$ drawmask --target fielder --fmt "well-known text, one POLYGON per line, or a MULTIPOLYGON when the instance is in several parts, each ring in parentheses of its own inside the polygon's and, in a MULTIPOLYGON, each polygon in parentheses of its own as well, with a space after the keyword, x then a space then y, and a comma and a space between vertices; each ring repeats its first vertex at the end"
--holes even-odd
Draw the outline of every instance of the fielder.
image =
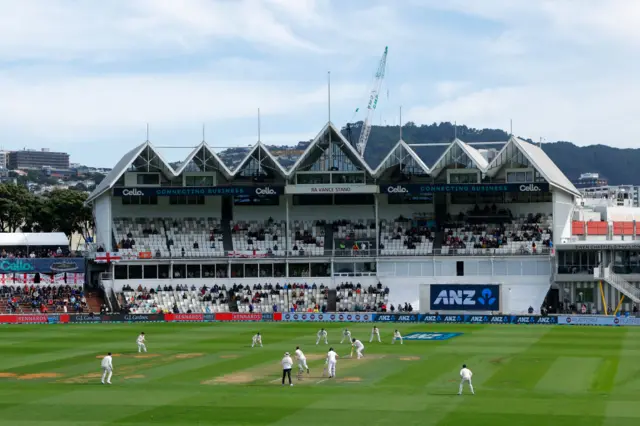
POLYGON ((318 345, 320 341, 324 338, 325 344, 328 344, 327 331, 323 328, 319 330, 317 334, 317 338, 316 345, 318 345))
POLYGON ((327 356, 326 361, 329 378, 334 378, 336 373, 335 373, 338 354, 334 351, 332 346, 327 354, 327 356))
POLYGON ((463 385, 466 381, 468 384, 472 394, 475 394, 474 389, 472 383, 472 377, 473 373, 467 367, 465 363, 460 371, 461 382, 459 387, 459 391, 458 395, 462 395, 463 387, 463 385))
POLYGON ((252 348, 257 345, 258 345, 261 347, 263 347, 261 334, 259 333, 255 334, 252 339, 252 344, 251 346, 252 348))
POLYGON ((378 342, 381 342, 379 331, 379 329, 375 326, 373 326, 371 333, 370 340, 370 344, 373 340, 375 335, 377 337, 378 342))
POLYGON ((341 341, 340 340, 341 345, 343 343, 345 339, 349 342, 353 341, 352 340, 351 332, 346 328, 345 328, 343 332, 343 337, 341 341))
POLYGON ((365 355, 361 354, 365 347, 364 346, 360 340, 354 339, 353 338, 351 357, 352 357, 354 347, 356 350, 357 355, 357 359, 361 359, 365 355))
POLYGON ((110 352, 101 360, 101 365, 103 372, 101 382, 103 384, 105 384, 105 378, 107 384, 111 384, 111 379, 113 371, 112 360, 112 353, 110 352))
POLYGON ((392 344, 394 344, 396 340, 400 340, 400 343, 402 346, 403 342, 403 338, 398 330, 396 329, 394 332, 393 337, 392 344))
POLYGON ((304 354, 301 350, 299 346, 296 346, 295 356, 298 362, 298 374, 297 376, 298 380, 302 380, 302 375, 306 369, 307 374, 311 374, 307 364, 305 355, 304 354))
POLYGON ((146 354, 147 350, 145 343, 145 333, 143 332, 141 332, 137 339, 138 353, 139 351, 139 353, 144 351, 146 354))

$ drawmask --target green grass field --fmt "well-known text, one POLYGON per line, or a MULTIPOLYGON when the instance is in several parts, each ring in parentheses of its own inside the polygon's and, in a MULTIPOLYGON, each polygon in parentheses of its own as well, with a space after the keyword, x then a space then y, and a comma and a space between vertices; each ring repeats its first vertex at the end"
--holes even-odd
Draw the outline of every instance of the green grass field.
MULTIPOLYGON (((371 324, 352 325, 354 336, 365 341, 365 360, 339 359, 335 381, 322 378, 323 357, 328 347, 314 344, 318 324, 251 323, 181 324, 115 324, 3 326, 0 330, 0 424, 17 426, 36 425, 322 425, 483 425, 500 426, 603 425, 636 424, 640 417, 640 332, 630 328, 597 328, 508 325, 398 325, 403 334, 421 331, 459 332, 464 334, 447 341, 406 341, 403 346, 389 344, 394 324, 380 324, 383 343, 368 343, 371 324), (299 344, 310 360, 311 376, 289 388, 280 386, 280 359, 285 351, 293 352, 299 344), (115 353, 113 385, 100 385, 98 356, 109 351, 115 353), (465 363, 473 370, 476 395, 457 396, 460 364, 465 363), (148 358, 138 357, 135 339, 140 330, 147 334, 148 358), (263 332, 264 348, 250 348, 253 332, 263 332)), ((329 339, 340 355, 348 357, 350 346, 338 344, 341 324, 329 324, 329 339)))

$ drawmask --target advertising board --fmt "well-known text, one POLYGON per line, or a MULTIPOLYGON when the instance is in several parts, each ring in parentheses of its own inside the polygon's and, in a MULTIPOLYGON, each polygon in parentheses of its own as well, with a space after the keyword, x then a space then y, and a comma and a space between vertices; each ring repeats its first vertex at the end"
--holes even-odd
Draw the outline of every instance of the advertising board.
POLYGON ((500 305, 500 286, 496 284, 430 284, 430 310, 438 312, 441 311, 499 311, 500 305))

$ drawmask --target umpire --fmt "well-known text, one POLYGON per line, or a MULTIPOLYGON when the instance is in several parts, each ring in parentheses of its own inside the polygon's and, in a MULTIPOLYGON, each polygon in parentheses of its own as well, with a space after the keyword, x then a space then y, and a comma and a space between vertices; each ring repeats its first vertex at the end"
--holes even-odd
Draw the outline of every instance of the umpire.
POLYGON ((282 381, 282 385, 285 385, 285 377, 288 377, 289 385, 293 386, 292 380, 291 377, 291 372, 293 364, 293 361, 288 352, 285 352, 283 359, 281 361, 282 366, 283 370, 282 381))

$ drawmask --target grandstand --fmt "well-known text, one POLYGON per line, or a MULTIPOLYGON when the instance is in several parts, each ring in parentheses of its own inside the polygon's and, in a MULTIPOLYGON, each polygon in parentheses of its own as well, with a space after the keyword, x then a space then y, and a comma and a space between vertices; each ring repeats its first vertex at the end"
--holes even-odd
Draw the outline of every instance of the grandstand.
MULTIPOLYGON (((282 286, 302 283, 330 289, 326 302, 329 309, 342 310, 337 289, 343 281, 390 288, 384 304, 409 304, 423 312, 439 310, 432 293, 437 286, 448 285, 451 291, 487 286, 500 286, 499 305, 490 310, 514 313, 539 311, 543 304, 558 312, 581 301, 600 311, 607 306, 593 290, 590 299, 580 290, 587 280, 592 288, 603 279, 610 301, 630 293, 620 309, 633 309, 633 289, 619 286, 622 273, 640 269, 633 260, 605 270, 607 256, 596 262, 572 251, 577 239, 598 237, 614 244, 629 245, 635 239, 636 227, 603 217, 606 225, 591 225, 588 219, 578 218, 584 210, 580 193, 539 147, 515 137, 489 148, 478 149, 458 139, 444 146, 417 147, 399 141, 377 167, 372 168, 330 122, 325 126, 292 166, 286 170, 260 141, 234 169, 230 171, 206 142, 197 146, 180 166, 174 170, 149 140, 128 152, 88 198, 95 215, 99 264, 92 265, 93 273, 103 273, 103 284, 119 293, 125 286, 151 288, 168 285, 223 286, 230 289, 228 305, 203 303, 198 294, 189 294, 177 307, 180 312, 197 309, 262 310, 290 309, 295 299, 283 290, 255 298, 254 286, 282 286), (569 274, 565 271, 588 271, 592 275, 569 274), (586 281, 567 280, 568 275, 578 276, 586 281)), ((154 296, 154 303, 165 308, 184 294, 154 296)), ((300 309, 308 310, 312 300, 326 300, 311 291, 300 300, 300 309)), ((376 300, 343 300, 347 307, 360 303, 378 305, 376 300)), ((457 311, 468 312, 471 307, 462 303, 457 311)))

